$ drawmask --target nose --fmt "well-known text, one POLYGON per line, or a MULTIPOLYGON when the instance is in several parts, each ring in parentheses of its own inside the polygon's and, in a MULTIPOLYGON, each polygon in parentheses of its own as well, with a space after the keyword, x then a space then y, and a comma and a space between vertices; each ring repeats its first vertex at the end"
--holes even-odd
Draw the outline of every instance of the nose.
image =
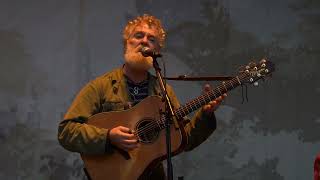
POLYGON ((148 38, 147 36, 144 36, 141 41, 141 43, 145 44, 143 45, 148 45, 148 41, 149 43, 148 38))

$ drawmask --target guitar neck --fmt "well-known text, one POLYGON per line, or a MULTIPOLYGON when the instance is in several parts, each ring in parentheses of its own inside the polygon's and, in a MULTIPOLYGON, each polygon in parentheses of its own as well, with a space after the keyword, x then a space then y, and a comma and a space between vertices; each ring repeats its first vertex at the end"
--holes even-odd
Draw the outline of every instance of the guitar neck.
POLYGON ((192 112, 207 104, 211 101, 217 98, 227 92, 241 85, 243 80, 247 79, 249 75, 246 73, 244 73, 239 75, 228 81, 224 81, 217 87, 212 90, 211 90, 188 102, 184 105, 177 109, 175 111, 176 116, 180 119, 192 112))

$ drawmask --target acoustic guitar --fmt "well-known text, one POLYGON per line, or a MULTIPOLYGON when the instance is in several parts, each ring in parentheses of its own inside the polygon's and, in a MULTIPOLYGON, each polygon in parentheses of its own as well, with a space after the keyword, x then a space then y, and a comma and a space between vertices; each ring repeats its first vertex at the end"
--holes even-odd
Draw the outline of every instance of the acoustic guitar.
MULTIPOLYGON (((143 100, 138 104, 130 109, 123 111, 105 112, 99 113, 89 117, 87 124, 93 125, 100 128, 111 129, 118 126, 124 126, 134 130, 134 133, 139 140, 140 146, 134 150, 129 152, 119 149, 114 149, 113 153, 106 155, 93 155, 81 154, 82 161, 83 159, 88 174, 92 180, 133 180, 142 179, 148 176, 148 172, 159 163, 166 158, 166 146, 165 123, 166 118, 165 113, 165 104, 160 96, 149 96, 143 100)), ((274 71, 274 64, 269 61, 263 59, 258 64, 250 63, 242 68, 237 76, 227 81, 222 82, 219 86, 208 92, 201 95, 175 110, 175 113, 179 128, 172 122, 170 126, 171 132, 171 142, 172 154, 175 155, 183 151, 184 147, 187 143, 187 137, 185 133, 182 121, 183 117, 222 95, 227 92, 241 85, 251 83, 255 83, 259 80, 270 74, 274 71)))

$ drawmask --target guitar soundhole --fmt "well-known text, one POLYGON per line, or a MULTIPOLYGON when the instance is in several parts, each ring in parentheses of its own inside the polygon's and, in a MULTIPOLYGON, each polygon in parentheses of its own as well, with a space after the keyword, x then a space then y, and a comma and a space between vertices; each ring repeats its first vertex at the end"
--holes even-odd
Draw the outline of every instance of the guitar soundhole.
POLYGON ((144 119, 140 121, 137 124, 135 131, 136 131, 136 135, 138 136, 140 143, 150 143, 154 142, 157 138, 159 134, 159 129, 157 123, 151 119, 144 119))

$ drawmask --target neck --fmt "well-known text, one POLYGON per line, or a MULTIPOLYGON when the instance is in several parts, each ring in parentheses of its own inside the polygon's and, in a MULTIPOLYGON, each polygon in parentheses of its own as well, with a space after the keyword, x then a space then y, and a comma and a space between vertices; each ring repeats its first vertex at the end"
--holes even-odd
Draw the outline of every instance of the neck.
POLYGON ((147 79, 148 77, 148 71, 143 70, 139 70, 131 68, 128 64, 125 64, 123 68, 123 73, 131 80, 135 83, 139 83, 147 79))

